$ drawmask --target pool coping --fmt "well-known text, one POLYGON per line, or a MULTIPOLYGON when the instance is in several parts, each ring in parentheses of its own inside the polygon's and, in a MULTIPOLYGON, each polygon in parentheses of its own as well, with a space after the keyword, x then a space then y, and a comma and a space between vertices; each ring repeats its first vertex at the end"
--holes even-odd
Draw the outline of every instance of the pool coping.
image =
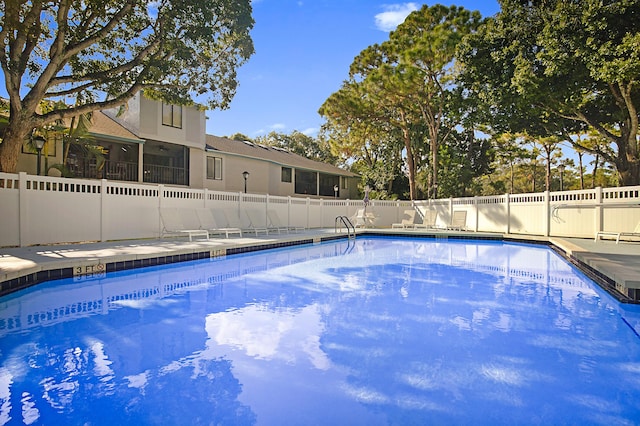
MULTIPOLYGON (((186 261, 212 258, 229 255, 299 245, 319 243, 348 237, 347 232, 336 232, 332 229, 313 229, 297 233, 281 234, 251 237, 187 241, 176 239, 94 242, 49 246, 36 246, 0 249, 0 297, 43 282, 57 279, 102 277, 105 273, 186 261)), ((639 270, 634 264, 630 266, 616 257, 621 255, 612 249, 614 243, 604 242, 589 248, 586 239, 518 235, 512 234, 460 231, 427 230, 377 229, 357 229, 357 236, 397 236, 440 239, 494 240, 546 245, 579 269, 620 303, 640 304, 640 300, 636 300, 624 292, 630 289, 640 289, 639 270)), ((634 245, 638 254, 630 255, 640 259, 640 245, 634 245)))

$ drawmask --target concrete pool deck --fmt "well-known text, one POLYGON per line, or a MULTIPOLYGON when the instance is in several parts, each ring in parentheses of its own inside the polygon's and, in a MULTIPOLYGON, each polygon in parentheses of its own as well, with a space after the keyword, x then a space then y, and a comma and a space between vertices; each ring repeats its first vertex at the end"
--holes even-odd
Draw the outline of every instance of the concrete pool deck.
MULTIPOLYGON (((295 233, 281 234, 273 233, 258 236, 245 234, 242 238, 213 238, 209 240, 177 238, 99 242, 4 248, 0 248, 0 296, 44 281, 62 278, 103 275, 108 272, 178 262, 309 243, 317 243, 347 236, 346 232, 337 232, 333 229, 312 229, 295 233)), ((618 245, 614 241, 577 238, 565 238, 477 232, 429 230, 408 230, 383 228, 358 230, 358 235, 405 235, 435 238, 503 240, 547 244, 579 267, 588 275, 620 301, 638 303, 640 300, 631 300, 616 292, 640 293, 640 269, 640 242, 621 241, 618 245)))

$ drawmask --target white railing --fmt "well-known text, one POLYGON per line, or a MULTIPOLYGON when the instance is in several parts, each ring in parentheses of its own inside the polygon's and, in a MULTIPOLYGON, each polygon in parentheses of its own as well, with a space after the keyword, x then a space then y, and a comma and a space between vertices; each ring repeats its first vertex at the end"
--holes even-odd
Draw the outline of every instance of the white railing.
MULTIPOLYGON (((21 174, 0 173, 0 247, 91 241, 156 238, 160 235, 161 227, 159 212, 161 207, 171 207, 224 209, 238 227, 248 227, 248 221, 244 210, 250 208, 265 212, 273 208, 287 226, 311 228, 333 228, 336 216, 352 216, 364 205, 362 200, 317 199, 215 191, 149 184, 100 180, 69 179, 21 174)), ((398 201, 372 200, 367 208, 377 216, 376 226, 382 228, 401 221, 405 209, 415 208, 423 215, 429 209, 437 212, 437 225, 444 226, 449 224, 453 211, 467 210, 467 230, 530 235, 593 238, 597 231, 632 231, 640 220, 640 187, 624 187, 576 191, 551 192, 415 201, 398 201)))

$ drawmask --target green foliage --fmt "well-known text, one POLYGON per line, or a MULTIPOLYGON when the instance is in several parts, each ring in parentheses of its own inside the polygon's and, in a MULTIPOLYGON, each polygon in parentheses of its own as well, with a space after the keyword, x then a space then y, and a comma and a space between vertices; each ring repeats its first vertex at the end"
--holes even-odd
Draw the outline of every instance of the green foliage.
POLYGON ((0 16, 0 60, 10 100, 9 120, 0 149, 0 170, 14 172, 18 153, 23 140, 36 127, 96 110, 118 107, 142 90, 151 98, 182 105, 192 104, 194 96, 203 95, 209 108, 226 108, 235 93, 237 83, 236 69, 253 54, 253 44, 249 34, 253 24, 250 0, 187 0, 150 3, 145 0, 118 2, 67 0, 40 1, 13 0, 0 2, 5 13, 0 16), (75 105, 43 113, 37 110, 42 100, 56 101, 73 98, 75 105))
POLYGON ((249 137, 241 133, 236 133, 228 137, 229 139, 239 141, 248 141, 253 142, 253 140, 249 137))
POLYGON ((493 158, 490 141, 486 139, 475 139, 472 133, 462 134, 456 133, 449 143, 440 147, 441 176, 439 182, 439 194, 444 197, 454 197, 471 196, 480 193, 481 189, 477 178, 492 171, 491 163, 493 158))
MULTIPOLYGON (((376 170, 379 161, 391 165, 400 157, 404 160, 403 172, 408 176, 410 198, 418 198, 418 188, 425 186, 417 182, 418 176, 430 180, 426 190, 437 188, 439 162, 437 156, 439 147, 446 142, 453 129, 462 122, 468 104, 464 102, 463 93, 453 85, 455 70, 452 64, 457 46, 463 37, 474 30, 480 21, 479 15, 458 7, 437 5, 432 7, 426 5, 405 19, 384 43, 373 45, 362 51, 351 64, 349 76, 339 91, 331 95, 318 111, 327 121, 324 129, 330 136, 335 150, 346 156, 352 155, 356 160, 362 159, 371 171, 376 170), (431 176, 421 172, 421 167, 431 167, 431 176)), ((394 181, 395 177, 385 173, 387 183, 394 181)), ((392 166, 391 171, 400 170, 392 166)))
POLYGON ((640 19, 640 0, 628 0, 603 3, 599 0, 526 2, 515 0, 502 0, 501 11, 495 18, 488 19, 478 32, 466 38, 458 56, 463 66, 461 81, 468 91, 487 105, 479 111, 484 113, 482 119, 496 131, 526 132, 533 137, 555 136, 568 141, 573 141, 570 135, 593 129, 608 141, 608 145, 617 147, 615 151, 596 148, 584 148, 589 152, 599 156, 616 167, 621 183, 627 185, 640 185, 640 159, 637 146, 640 66, 640 19))
POLYGON ((338 158, 332 154, 331 150, 327 141, 321 138, 314 138, 295 130, 290 134, 285 134, 271 131, 268 135, 255 138, 254 141, 265 145, 278 147, 299 155, 309 159, 329 164, 338 165, 338 158))

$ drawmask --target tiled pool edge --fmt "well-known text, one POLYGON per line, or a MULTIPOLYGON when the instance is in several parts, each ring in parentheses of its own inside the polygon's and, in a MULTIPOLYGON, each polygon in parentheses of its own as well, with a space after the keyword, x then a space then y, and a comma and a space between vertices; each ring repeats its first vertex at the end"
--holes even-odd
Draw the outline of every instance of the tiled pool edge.
MULTIPOLYGON (((100 276, 105 273, 189 261, 207 259, 225 255, 230 255, 300 245, 346 238, 346 235, 336 235, 317 238, 302 237, 283 241, 255 244, 244 244, 222 249, 213 249, 179 253, 174 253, 161 256, 151 254, 147 256, 140 254, 137 259, 125 260, 117 260, 100 263, 103 267, 100 272, 81 274, 84 278, 100 276)), ((84 268, 88 263, 86 259, 79 259, 75 265, 58 268, 54 267, 54 262, 46 266, 26 268, 23 274, 18 273, 17 277, 0 282, 0 297, 47 281, 78 277, 73 270, 77 268, 84 268)))
MULTIPOLYGON (((460 232, 454 233, 432 232, 399 232, 386 229, 368 229, 359 232, 358 235, 371 236, 397 236, 434 239, 461 239, 506 241, 533 244, 540 244, 548 246, 580 270, 620 303, 640 304, 640 300, 635 300, 617 290, 616 280, 592 267, 573 254, 572 250, 547 237, 522 237, 510 234, 495 234, 460 232)), ((142 254, 131 260, 117 260, 101 263, 105 267, 98 273, 81 274, 84 278, 106 273, 187 261, 206 259, 224 255, 230 255, 293 246, 309 244, 348 238, 346 234, 305 236, 288 235, 288 240, 273 242, 242 244, 231 247, 219 249, 197 250, 190 252, 175 252, 161 256, 150 254, 146 256, 142 254)), ((14 278, 0 282, 0 297, 47 281, 75 277, 74 269, 85 267, 87 260, 78 260, 76 265, 59 268, 54 267, 55 262, 50 263, 48 268, 41 265, 37 268, 25 268, 24 273, 14 278)))

